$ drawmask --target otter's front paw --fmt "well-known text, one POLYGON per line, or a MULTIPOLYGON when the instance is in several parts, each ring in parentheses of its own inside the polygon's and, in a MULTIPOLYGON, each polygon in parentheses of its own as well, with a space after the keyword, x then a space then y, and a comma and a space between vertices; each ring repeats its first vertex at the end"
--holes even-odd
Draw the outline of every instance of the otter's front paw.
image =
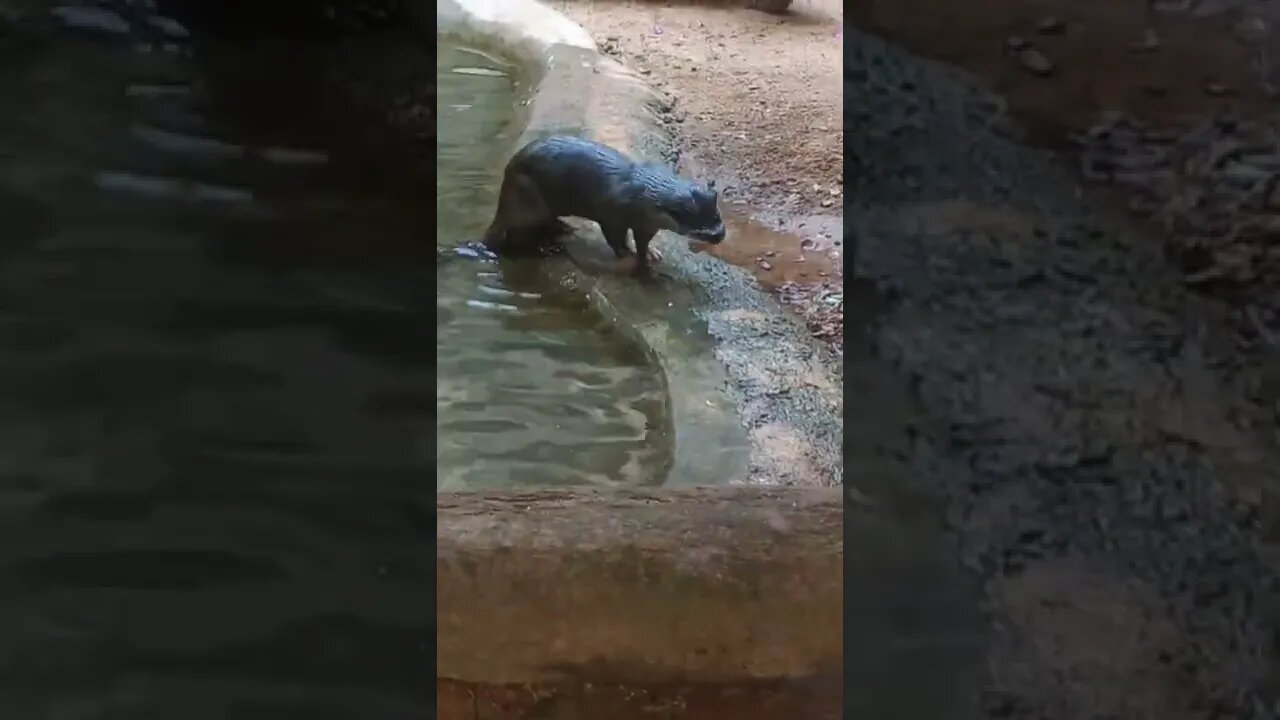
POLYGON ((662 253, 655 246, 649 246, 646 253, 649 264, 660 264, 663 259, 662 253))

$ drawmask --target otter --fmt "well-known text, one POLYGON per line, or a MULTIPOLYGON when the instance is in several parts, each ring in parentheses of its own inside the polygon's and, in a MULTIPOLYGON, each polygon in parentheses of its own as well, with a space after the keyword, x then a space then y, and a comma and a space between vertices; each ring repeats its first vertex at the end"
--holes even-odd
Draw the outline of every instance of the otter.
POLYGON ((484 236, 484 246, 496 255, 532 251, 544 245, 549 237, 562 233, 567 228, 560 218, 577 217, 595 221, 615 255, 622 261, 634 255, 626 242, 629 230, 635 240, 634 272, 645 275, 661 256, 649 245, 659 230, 667 230, 696 241, 717 245, 725 239, 725 226, 718 207, 718 193, 713 182, 703 185, 680 177, 667 167, 634 161, 607 145, 576 137, 558 135, 534 140, 515 153, 506 166, 495 215, 484 236))

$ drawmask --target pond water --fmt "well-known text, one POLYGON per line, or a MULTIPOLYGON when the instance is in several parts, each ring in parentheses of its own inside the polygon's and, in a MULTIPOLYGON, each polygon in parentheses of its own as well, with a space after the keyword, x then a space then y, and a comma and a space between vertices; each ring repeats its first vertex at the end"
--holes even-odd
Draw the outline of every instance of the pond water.
MULTIPOLYGON (((641 346, 625 337, 589 307, 585 294, 562 287, 539 260, 505 260, 499 264, 445 258, 438 270, 437 328, 438 488, 445 490, 494 486, 660 484, 665 478, 673 452, 666 390, 660 371, 641 346)), ((513 121, 518 102, 512 69, 496 57, 442 42, 438 51, 437 244, 453 247, 479 238, 492 217, 503 165, 519 139, 513 121)))
POLYGON ((58 35, 0 45, 0 182, 0 496, 0 704, 6 717, 347 718, 424 717, 432 652, 433 403, 430 211, 423 200, 432 189, 345 116, 315 71, 330 48, 275 43, 270 49, 206 44, 161 47, 126 37, 58 35))

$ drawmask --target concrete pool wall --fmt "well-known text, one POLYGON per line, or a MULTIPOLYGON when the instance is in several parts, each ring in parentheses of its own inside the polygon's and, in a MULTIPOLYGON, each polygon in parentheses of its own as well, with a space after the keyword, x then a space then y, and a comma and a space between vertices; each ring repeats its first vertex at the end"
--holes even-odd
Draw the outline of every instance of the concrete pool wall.
MULTIPOLYGON (((690 251, 682 239, 661 238, 662 276, 654 286, 601 270, 612 257, 593 225, 575 233, 565 257, 547 259, 547 270, 587 291, 595 307, 642 343, 666 376, 676 429, 676 458, 667 484, 658 490, 447 493, 437 499, 438 678, 482 684, 538 683, 576 678, 596 681, 669 682, 674 678, 719 682, 801 678, 836 672, 841 661, 842 561, 842 375, 839 358, 830 356, 743 271, 690 251), (746 462, 729 471, 717 451, 736 442, 745 445, 746 462), (741 487, 679 488, 709 484, 741 487)), ((434 25, 429 26, 426 1, 410 3, 418 27, 516 61, 526 98, 515 121, 523 124, 516 147, 539 135, 570 132, 605 142, 639 159, 659 161, 672 144, 654 107, 660 98, 631 71, 602 54, 583 28, 535 0, 438 0, 434 25)))

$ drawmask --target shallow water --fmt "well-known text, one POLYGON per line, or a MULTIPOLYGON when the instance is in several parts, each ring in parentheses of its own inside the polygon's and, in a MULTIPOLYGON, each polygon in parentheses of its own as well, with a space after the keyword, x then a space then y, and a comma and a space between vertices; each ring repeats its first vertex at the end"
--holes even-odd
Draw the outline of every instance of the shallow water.
POLYGON ((7 46, 0 68, 0 105, 21 111, 0 113, 0 343, 0 572, 0 703, 6 717, 360 718, 422 716, 431 654, 430 480, 434 471, 431 307, 428 188, 361 132, 318 81, 318 60, 329 49, 277 45, 271 50, 200 45, 163 49, 122 38, 57 35, 19 50, 7 46))
MULTIPOLYGON (((439 488, 445 490, 491 486, 661 484, 672 459, 669 413, 661 373, 639 345, 627 339, 588 307, 586 296, 555 283, 538 260, 504 260, 501 264, 452 259, 443 260, 438 271, 437 377, 439 488)), ((451 247, 479 238, 492 216, 503 165, 517 142, 512 120, 518 100, 511 71, 501 60, 466 48, 441 44, 438 57, 438 137, 437 244, 451 247)))

